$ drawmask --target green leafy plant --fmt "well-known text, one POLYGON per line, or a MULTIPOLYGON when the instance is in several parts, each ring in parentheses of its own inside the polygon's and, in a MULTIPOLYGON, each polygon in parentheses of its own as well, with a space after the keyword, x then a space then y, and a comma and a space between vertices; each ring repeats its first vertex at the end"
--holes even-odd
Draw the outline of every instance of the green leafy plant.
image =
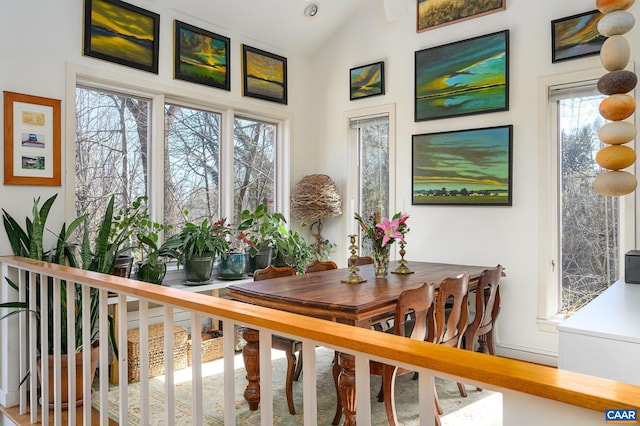
POLYGON ((280 238, 281 232, 281 227, 286 223, 286 219, 282 214, 277 212, 273 213, 269 213, 266 204, 259 204, 254 211, 244 210, 240 215, 241 222, 237 229, 250 232, 249 241, 251 241, 250 250, 250 255, 254 256, 263 249, 274 248, 276 244, 276 240, 280 238))
POLYGON ((226 225, 226 217, 211 224, 206 218, 198 225, 188 221, 179 232, 173 235, 166 240, 166 246, 173 248, 179 263, 200 256, 207 256, 226 255, 229 247, 228 238, 231 229, 226 225))
POLYGON ((281 266, 285 265, 293 267, 299 273, 304 273, 306 265, 316 258, 316 252, 314 247, 308 244, 299 232, 280 227, 280 235, 275 244, 275 257, 274 262, 281 266))

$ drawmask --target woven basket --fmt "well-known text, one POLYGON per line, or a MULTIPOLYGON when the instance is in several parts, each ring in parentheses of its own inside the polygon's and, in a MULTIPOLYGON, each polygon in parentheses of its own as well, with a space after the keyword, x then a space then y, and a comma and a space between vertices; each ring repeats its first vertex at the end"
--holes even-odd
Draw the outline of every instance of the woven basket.
MULTIPOLYGON (((164 374, 164 323, 149 325, 148 337, 149 341, 149 377, 153 377, 164 374)), ((138 328, 128 330, 127 337, 128 373, 128 381, 131 383, 140 381, 140 332, 138 328)), ((187 367, 187 332, 185 328, 180 326, 174 325, 174 345, 173 350, 174 370, 182 369, 187 367)))
MULTIPOLYGON (((221 358, 223 355, 223 337, 212 338, 207 334, 203 332, 201 343, 201 362, 207 362, 212 361, 221 358), (203 339, 207 338, 207 340, 203 339)), ((192 364, 192 342, 190 338, 187 343, 187 362, 190 367, 192 364)))

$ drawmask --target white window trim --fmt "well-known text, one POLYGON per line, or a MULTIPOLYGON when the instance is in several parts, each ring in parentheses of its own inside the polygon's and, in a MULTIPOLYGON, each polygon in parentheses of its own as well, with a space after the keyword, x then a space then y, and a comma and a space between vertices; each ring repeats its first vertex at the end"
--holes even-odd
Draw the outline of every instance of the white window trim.
MULTIPOLYGON (((345 169, 343 174, 345 177, 343 192, 345 200, 350 200, 348 204, 344 201, 345 209, 347 214, 348 220, 344 221, 344 235, 350 234, 355 226, 353 215, 351 200, 356 200, 358 193, 358 172, 359 168, 358 161, 358 152, 356 132, 350 128, 352 120, 363 117, 387 114, 389 121, 389 212, 397 211, 396 200, 396 119, 395 115, 396 105, 395 103, 381 105, 345 111, 344 115, 343 138, 348 144, 348 158, 345 164, 345 169)), ((351 254, 348 250, 350 245, 346 238, 344 246, 346 249, 345 257, 348 258, 351 254)))
MULTIPOLYGON (((558 218, 556 213, 558 209, 558 194, 556 182, 558 178, 557 161, 557 136, 556 107, 549 99, 549 87, 576 82, 598 79, 607 72, 600 68, 544 77, 538 80, 538 133, 541 139, 538 145, 539 175, 538 195, 539 201, 538 263, 539 267, 538 274, 538 330, 557 333, 556 325, 564 320, 564 316, 559 314, 558 287, 560 285, 557 272, 558 257, 558 218)), ((620 259, 624 259, 624 253, 635 247, 635 193, 620 198, 621 225, 623 230, 620 241, 620 259)), ((620 267, 624 268, 624 261, 620 261, 620 267)), ((635 167, 628 170, 635 174, 635 167)))
MULTIPOLYGON (((224 167, 220 185, 224 187, 233 187, 233 149, 222 149, 233 145, 233 122, 235 115, 276 124, 278 129, 276 153, 276 206, 285 217, 289 217, 290 170, 292 113, 276 108, 228 98, 226 94, 221 95, 214 89, 185 88, 181 86, 159 83, 158 81, 72 63, 66 63, 65 120, 64 146, 65 150, 64 160, 65 210, 65 218, 69 220, 75 217, 75 120, 75 91, 78 83, 85 84, 91 87, 108 89, 151 99, 152 104, 151 125, 154 138, 164 133, 164 120, 157 120, 154 111, 164 110, 165 101, 208 110, 222 114, 221 123, 221 154, 220 164, 224 167)), ((162 166, 164 153, 156 154, 150 158, 152 168, 149 187, 152 191, 163 185, 162 166)), ((230 217, 233 206, 233 191, 225 191, 220 201, 220 217, 230 217)), ((152 201, 150 215, 156 220, 163 217, 164 206, 162 204, 163 196, 152 201)))

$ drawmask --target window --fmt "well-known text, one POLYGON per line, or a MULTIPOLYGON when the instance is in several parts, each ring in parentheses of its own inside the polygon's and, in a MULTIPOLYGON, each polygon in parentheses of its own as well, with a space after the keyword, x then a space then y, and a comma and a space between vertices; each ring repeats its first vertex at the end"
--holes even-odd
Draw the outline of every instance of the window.
POLYGON ((541 226, 546 223, 550 231, 544 236, 548 240, 546 273, 540 275, 544 281, 542 285, 540 318, 565 317, 578 310, 607 288, 621 276, 621 259, 634 235, 633 216, 629 211, 633 203, 625 202, 624 197, 604 197, 597 194, 592 187, 593 179, 603 171, 595 161, 595 155, 603 146, 598 137, 598 130, 606 122, 599 114, 599 104, 604 97, 596 90, 597 78, 573 82, 556 81, 547 86, 546 97, 548 104, 548 121, 551 125, 550 142, 544 154, 548 160, 543 179, 547 179, 548 198, 541 208, 548 211, 546 219, 541 222, 541 226))
MULTIPOLYGON (((393 175, 390 169, 392 163, 393 143, 391 136, 393 132, 392 112, 386 108, 382 111, 364 115, 355 115, 348 118, 353 149, 353 162, 357 175, 354 180, 359 184, 351 190, 353 204, 352 208, 366 218, 377 210, 384 216, 389 216, 392 206, 393 175)), ((371 255, 370 250, 366 245, 360 244, 361 250, 359 255, 371 255)))
POLYGON ((267 203, 274 211, 282 200, 276 198, 289 187, 287 182, 279 181, 279 176, 289 176, 278 168, 276 158, 287 164, 283 156, 276 155, 284 142, 282 127, 288 126, 288 116, 271 119, 254 119, 246 109, 240 116, 229 106, 204 106, 186 98, 182 90, 179 95, 172 93, 155 93, 153 87, 118 87, 115 83, 107 85, 102 78, 98 84, 90 78, 77 78, 75 119, 76 125, 74 190, 75 216, 86 213, 91 215, 89 229, 95 229, 110 195, 115 195, 114 213, 126 207, 139 196, 147 196, 151 215, 154 221, 170 225, 177 229, 187 221, 198 223, 205 218, 212 220, 227 216, 231 222, 238 220, 242 209, 253 209, 260 203, 267 203), (223 128, 228 122, 233 131, 228 132, 223 128), (165 123, 160 128, 152 123, 165 123))

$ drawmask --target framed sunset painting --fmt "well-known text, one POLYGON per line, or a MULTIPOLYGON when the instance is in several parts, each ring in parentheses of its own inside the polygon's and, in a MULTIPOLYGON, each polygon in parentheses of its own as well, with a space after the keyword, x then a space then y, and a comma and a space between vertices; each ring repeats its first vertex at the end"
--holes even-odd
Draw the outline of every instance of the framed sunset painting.
POLYGON ((417 0, 417 32, 421 32, 441 27, 465 20, 478 17, 497 12, 506 10, 506 0, 477 0, 471 1, 449 0, 417 0))
POLYGON ((176 20, 175 25, 174 56, 174 74, 175 78, 226 90, 230 90, 229 65, 229 49, 230 39, 225 37, 176 20))
POLYGON ((512 206, 512 125, 503 126, 413 135, 412 140, 412 205, 473 205, 512 206))
POLYGON ((600 34, 597 27, 598 23, 605 15, 597 10, 590 11, 551 21, 552 51, 552 63, 588 56, 598 55, 606 38, 600 34))
POLYGON ((242 45, 243 53, 243 96, 251 97, 280 103, 287 104, 287 59, 283 57, 255 48, 246 45, 242 45))
POLYGON ((509 30, 494 33, 422 50, 415 52, 415 121, 422 121, 467 115, 509 110, 509 30))

